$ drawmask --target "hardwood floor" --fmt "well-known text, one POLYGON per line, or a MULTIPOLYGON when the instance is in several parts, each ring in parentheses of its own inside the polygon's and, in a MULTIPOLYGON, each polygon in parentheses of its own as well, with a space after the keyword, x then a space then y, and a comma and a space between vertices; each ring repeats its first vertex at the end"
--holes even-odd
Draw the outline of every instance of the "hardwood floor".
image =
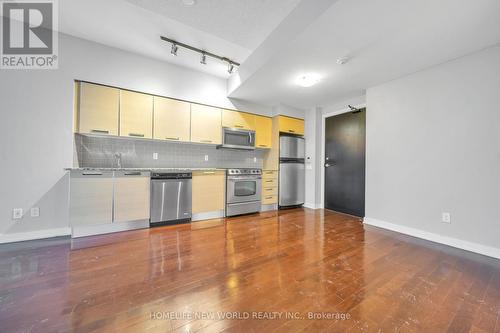
POLYGON ((35 241, 0 246, 0 332, 96 332, 100 331, 141 332, 271 332, 323 331, 330 332, 500 332, 500 261, 363 225, 355 218, 321 210, 296 209, 221 220, 198 222, 185 226, 164 227, 75 240, 63 239, 35 241), (309 319, 311 313, 320 318, 315 320, 309 319), (221 319, 231 313, 232 319, 221 319))

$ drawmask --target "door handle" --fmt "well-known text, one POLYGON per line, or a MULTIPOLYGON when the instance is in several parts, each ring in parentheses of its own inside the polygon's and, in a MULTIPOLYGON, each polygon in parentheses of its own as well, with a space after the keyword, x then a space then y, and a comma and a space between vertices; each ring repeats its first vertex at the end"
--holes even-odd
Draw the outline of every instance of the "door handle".
POLYGON ((325 164, 325 168, 327 168, 331 166, 331 164, 327 163, 325 164))

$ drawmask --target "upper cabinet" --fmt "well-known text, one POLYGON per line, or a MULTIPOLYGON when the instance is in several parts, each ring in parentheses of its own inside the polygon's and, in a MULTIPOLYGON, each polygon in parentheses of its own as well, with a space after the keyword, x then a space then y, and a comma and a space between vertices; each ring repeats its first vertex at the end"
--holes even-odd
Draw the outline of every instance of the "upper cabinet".
POLYGON ((255 115, 247 113, 223 109, 222 112, 222 125, 223 127, 243 129, 250 130, 255 130, 255 115))
POLYGON ((272 119, 268 117, 260 116, 255 116, 255 120, 256 142, 256 148, 272 148, 272 119))
POLYGON ((153 138, 155 139, 177 141, 190 141, 191 113, 191 103, 160 97, 154 97, 154 133, 153 138))
POLYGON ((121 90, 120 93, 120 136, 144 138, 152 138, 153 112, 153 96, 145 94, 121 90))
POLYGON ((279 131, 281 132, 299 135, 304 135, 304 120, 289 117, 285 116, 279 116, 279 131))
POLYGON ((77 111, 76 131, 80 133, 100 134, 111 135, 118 135, 119 121, 119 105, 120 93, 119 89, 81 82, 79 85, 79 96, 77 96, 77 111))
POLYGON ((193 142, 213 144, 221 144, 222 131, 221 124, 221 110, 217 108, 196 104, 191 104, 191 141, 193 142))

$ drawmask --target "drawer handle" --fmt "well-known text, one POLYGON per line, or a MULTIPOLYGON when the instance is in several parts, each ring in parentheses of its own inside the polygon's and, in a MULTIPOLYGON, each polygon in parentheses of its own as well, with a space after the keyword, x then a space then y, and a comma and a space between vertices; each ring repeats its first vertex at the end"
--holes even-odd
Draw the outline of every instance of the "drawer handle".
POLYGON ((102 173, 97 172, 93 173, 82 173, 83 176, 101 176, 104 174, 102 173))
POLYGON ((236 128, 244 128, 244 126, 240 125, 235 125, 236 128))
POLYGON ((129 133, 129 136, 136 137, 143 137, 146 135, 142 134, 134 133, 129 133))
POLYGON ((172 140, 177 141, 181 138, 177 137, 166 137, 166 140, 172 140))
POLYGON ((109 134, 109 130, 102 130, 96 129, 92 129, 91 132, 94 133, 105 134, 109 134))
POLYGON ((259 147, 269 147, 266 145, 259 145, 259 147))
POLYGON ((123 175, 128 176, 140 176, 141 174, 141 172, 128 172, 130 173, 126 173, 123 175))
POLYGON ((264 189, 267 191, 273 191, 273 189, 264 189))
POLYGON ((200 142, 207 143, 212 143, 212 140, 200 140, 200 142))
POLYGON ((203 174, 210 175, 215 174, 215 172, 213 171, 206 171, 204 172, 203 173, 203 174))
POLYGON ((290 133, 295 133, 295 131, 290 129, 289 130, 290 133))
POLYGON ((270 196, 269 197, 265 197, 265 199, 272 199, 274 197, 270 196))
POLYGON ((272 180, 268 180, 264 182, 268 183, 272 183, 274 181, 272 180))

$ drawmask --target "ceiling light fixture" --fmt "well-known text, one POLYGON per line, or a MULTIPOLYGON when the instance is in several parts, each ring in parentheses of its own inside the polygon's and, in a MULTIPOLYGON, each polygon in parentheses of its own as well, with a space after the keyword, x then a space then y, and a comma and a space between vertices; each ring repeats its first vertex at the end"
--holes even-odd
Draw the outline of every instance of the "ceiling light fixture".
POLYGON ((346 64, 350 59, 347 57, 343 57, 336 60, 337 64, 342 65, 346 64))
POLYGON ((196 0, 182 0, 182 3, 187 6, 192 6, 196 4, 196 0))
POLYGON ((231 74, 235 72, 240 63, 234 61, 226 57, 220 56, 216 54, 194 47, 190 45, 175 41, 175 40, 162 36, 159 38, 164 41, 172 44, 171 50, 171 54, 175 56, 177 55, 178 47, 180 47, 196 52, 200 54, 200 63, 206 65, 206 56, 216 59, 220 60, 220 61, 228 63, 228 73, 231 74))
POLYGON ((177 56, 178 47, 177 44, 173 43, 172 42, 171 53, 173 56, 177 56))
POLYGON ((298 77, 295 81, 296 84, 302 87, 310 87, 316 84, 321 81, 321 77, 319 74, 313 73, 309 73, 307 74, 303 74, 298 77))

